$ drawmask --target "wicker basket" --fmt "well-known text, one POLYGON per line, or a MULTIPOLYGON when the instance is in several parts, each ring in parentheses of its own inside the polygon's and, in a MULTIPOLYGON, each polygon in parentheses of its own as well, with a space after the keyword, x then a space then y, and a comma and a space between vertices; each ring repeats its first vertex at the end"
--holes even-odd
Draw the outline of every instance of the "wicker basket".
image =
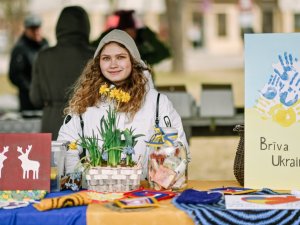
POLYGON ((234 129, 235 132, 238 132, 240 138, 236 153, 234 162, 234 166, 233 171, 234 169, 234 174, 236 178, 240 185, 244 186, 244 125, 236 125, 234 129))
POLYGON ((125 192, 137 189, 140 187, 140 180, 142 172, 142 167, 115 167, 117 168, 111 167, 92 167, 86 172, 87 189, 100 192, 125 192))

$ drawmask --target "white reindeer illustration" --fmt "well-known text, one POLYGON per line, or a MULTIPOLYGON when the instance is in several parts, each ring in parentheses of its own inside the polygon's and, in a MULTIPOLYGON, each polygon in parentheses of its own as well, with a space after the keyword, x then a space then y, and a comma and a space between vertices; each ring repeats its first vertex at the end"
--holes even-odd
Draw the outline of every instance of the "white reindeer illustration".
POLYGON ((3 147, 3 150, 0 154, 0 179, 1 177, 1 173, 4 163, 4 162, 7 158, 8 157, 4 155, 7 151, 8 153, 9 147, 10 146, 7 146, 3 147))
POLYGON ((22 148, 22 147, 17 146, 17 151, 21 153, 21 155, 17 157, 21 160, 22 163, 21 166, 23 170, 23 179, 29 179, 29 172, 32 171, 33 171, 33 179, 38 179, 39 174, 39 170, 40 164, 38 161, 30 160, 29 161, 28 156, 32 148, 32 145, 28 145, 28 147, 25 151, 27 152, 23 153, 22 148))

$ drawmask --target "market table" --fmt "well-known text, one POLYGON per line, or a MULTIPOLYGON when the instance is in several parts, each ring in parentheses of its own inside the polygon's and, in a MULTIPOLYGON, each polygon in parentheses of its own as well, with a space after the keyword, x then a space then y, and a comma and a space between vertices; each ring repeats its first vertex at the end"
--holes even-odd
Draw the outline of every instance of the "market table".
MULTIPOLYGON (((181 225, 194 224, 192 220, 185 212, 178 209, 171 203, 171 200, 167 200, 163 201, 160 201, 160 207, 146 210, 135 211, 131 212, 115 212, 101 204, 92 204, 88 206, 89 211, 87 217, 87 225, 94 225, 98 224, 105 225, 117 225, 132 224, 155 225, 180 224, 181 225)), ((199 190, 207 190, 213 188, 227 186, 241 186, 235 181, 197 181, 193 180, 188 182, 188 187, 199 190)))
MULTIPOLYGON (((8 210, 0 209, 0 225, 46 225, 50 224, 57 225, 81 225, 85 224, 90 225, 123 225, 138 224, 149 225, 184 224, 182 225, 194 224, 192 220, 184 211, 180 210, 173 205, 170 200, 160 201, 160 207, 134 210, 125 211, 117 211, 107 207, 107 204, 91 204, 87 206, 72 207, 41 212, 37 211, 32 205, 24 208, 12 209, 8 210)), ((199 190, 207 190, 213 188, 227 186, 240 186, 236 181, 200 181, 190 180, 187 187, 199 190)), ((63 191, 65 192, 51 193, 45 197, 53 197, 66 194, 71 194, 71 191, 63 191)))

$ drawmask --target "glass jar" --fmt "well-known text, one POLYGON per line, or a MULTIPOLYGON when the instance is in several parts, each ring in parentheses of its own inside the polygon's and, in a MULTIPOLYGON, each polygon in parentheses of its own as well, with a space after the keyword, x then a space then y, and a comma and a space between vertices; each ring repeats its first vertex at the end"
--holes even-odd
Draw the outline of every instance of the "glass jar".
POLYGON ((188 166, 187 159, 187 154, 186 149, 182 142, 178 138, 178 132, 176 128, 170 127, 165 127, 161 128, 155 128, 156 132, 151 139, 147 144, 149 152, 148 161, 148 180, 150 187, 156 190, 167 190, 165 189, 180 190, 186 188, 187 184, 188 176, 187 170, 188 166))
POLYGON ((61 187, 61 182, 60 184, 61 178, 64 174, 64 164, 65 156, 67 148, 67 142, 61 141, 52 141, 51 146, 51 188, 51 192, 56 192, 60 191, 61 187))

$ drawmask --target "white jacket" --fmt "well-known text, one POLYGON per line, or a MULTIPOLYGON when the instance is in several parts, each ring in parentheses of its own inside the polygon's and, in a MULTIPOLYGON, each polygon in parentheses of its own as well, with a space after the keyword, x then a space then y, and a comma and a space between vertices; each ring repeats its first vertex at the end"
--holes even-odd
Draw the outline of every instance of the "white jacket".
MULTIPOLYGON (((135 134, 143 134, 146 135, 138 138, 138 142, 135 147, 135 154, 132 159, 136 161, 142 155, 144 169, 147 165, 148 155, 145 141, 148 141, 154 133, 155 120, 156 114, 157 90, 151 88, 148 92, 144 103, 140 110, 136 114, 131 122, 124 113, 119 113, 118 129, 132 128, 135 130, 135 134)), ((178 137, 187 148, 188 161, 190 161, 190 155, 186 138, 183 128, 181 118, 174 108, 171 102, 165 94, 161 94, 159 102, 159 125, 162 127, 166 127, 163 117, 167 116, 170 118, 171 126, 176 128, 178 131, 178 137)), ((100 121, 102 116, 106 116, 109 105, 108 103, 101 103, 101 105, 87 108, 86 112, 81 115, 84 122, 84 136, 92 136, 92 132, 98 135, 98 127, 100 127, 100 121)), ((58 140, 71 141, 79 140, 79 134, 82 135, 82 132, 79 115, 71 115, 72 119, 67 122, 65 121, 59 131, 58 140)), ((100 146, 103 144, 99 141, 100 146)), ((75 165, 78 162, 74 162, 75 165)))

